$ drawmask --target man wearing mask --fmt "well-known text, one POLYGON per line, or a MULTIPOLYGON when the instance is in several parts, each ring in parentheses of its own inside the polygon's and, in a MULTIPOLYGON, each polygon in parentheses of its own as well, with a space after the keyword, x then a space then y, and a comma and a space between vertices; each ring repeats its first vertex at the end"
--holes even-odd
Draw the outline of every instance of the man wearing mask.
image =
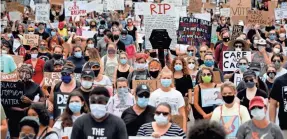
POLYGON ((147 123, 154 121, 154 116, 155 108, 152 106, 148 105, 150 94, 150 90, 148 86, 144 84, 141 84, 137 86, 135 93, 136 104, 133 106, 129 108, 124 111, 121 117, 124 121, 126 125, 128 135, 131 136, 136 136, 139 128, 144 124, 147 123))
POLYGON ((62 46, 58 45, 56 45, 55 47, 54 45, 53 52, 53 58, 47 61, 46 62, 44 66, 44 71, 47 72, 54 72, 54 64, 55 60, 63 60, 65 64, 66 61, 63 59, 63 51, 64 51, 62 46))
POLYGON ((257 139, 261 138, 260 139, 266 138, 267 139, 284 139, 283 135, 281 131, 280 127, 275 124, 271 122, 266 118, 267 106, 266 106, 263 98, 259 96, 255 96, 250 102, 249 110, 251 111, 251 115, 253 116, 252 120, 250 120, 241 125, 238 130, 237 135, 236 134, 237 139, 246 139, 246 138, 250 139, 252 138, 257 139))
POLYGON ((134 43, 133 37, 132 36, 128 34, 127 30, 123 30, 121 33, 120 39, 125 45, 126 46, 133 45, 134 43))
POLYGON ((126 51, 125 45, 119 38, 120 32, 119 28, 115 28, 117 29, 113 29, 113 33, 112 31, 113 35, 111 39, 113 43, 114 42, 116 44, 118 52, 119 51, 126 51))
POLYGON ((130 90, 128 87, 128 82, 126 78, 122 77, 121 77, 117 79, 116 84, 116 91, 117 93, 109 99, 109 101, 107 105, 108 112, 115 115, 119 117, 121 117, 123 111, 132 106, 135 104, 134 97, 130 92, 130 90))
POLYGON ((230 40, 230 38, 228 30, 224 30, 226 31, 223 31, 221 35, 222 37, 223 43, 221 43, 216 46, 214 56, 215 54, 215 62, 218 63, 220 69, 223 71, 223 51, 227 51, 228 47, 228 44, 230 40))
POLYGON ((101 57, 102 57, 107 54, 107 47, 106 45, 110 42, 111 42, 112 34, 110 30, 109 29, 105 29, 103 33, 104 33, 104 34, 103 38, 98 41, 97 44, 97 48, 99 52, 101 57))
POLYGON ((86 103, 89 105, 89 95, 91 91, 92 91, 94 87, 93 88, 93 83, 95 78, 95 74, 93 70, 89 69, 84 69, 81 74, 81 87, 77 88, 76 91, 78 91, 82 94, 84 98, 86 103))
POLYGON ((116 139, 127 139, 128 137, 125 125, 123 121, 123 120, 116 116, 107 112, 107 104, 110 96, 108 90, 104 87, 95 87, 91 92, 89 97, 89 101, 90 107, 91 112, 78 118, 75 122, 73 126, 72 134, 71 135, 71 139, 88 139, 95 138, 116 139))
POLYGON ((48 40, 46 39, 50 37, 49 32, 48 34, 45 30, 45 24, 42 22, 41 21, 38 25, 38 30, 34 33, 37 34, 40 36, 40 39, 44 40, 48 40))
POLYGON ((265 40, 267 40, 267 44, 269 44, 269 47, 274 46, 272 45, 278 41, 276 41, 277 37, 276 30, 270 30, 270 32, 268 34, 268 38, 265 40))
POLYGON ((250 117, 248 111, 246 107, 236 102, 236 89, 235 85, 231 82, 226 82, 221 85, 221 94, 223 99, 225 103, 221 106, 218 106, 213 112, 211 119, 211 121, 215 121, 221 123, 224 127, 227 137, 235 137, 236 134, 239 126, 249 120, 250 120, 250 117), (231 130, 233 125, 235 125, 235 130, 231 130))
MULTIPOLYGON (((282 55, 283 54, 275 54, 271 57, 271 61, 273 65, 274 64, 275 65, 276 73, 275 79, 278 77, 283 75, 287 73, 287 70, 281 66, 283 66, 284 59, 282 55)), ((267 75, 266 73, 265 75, 267 75)))

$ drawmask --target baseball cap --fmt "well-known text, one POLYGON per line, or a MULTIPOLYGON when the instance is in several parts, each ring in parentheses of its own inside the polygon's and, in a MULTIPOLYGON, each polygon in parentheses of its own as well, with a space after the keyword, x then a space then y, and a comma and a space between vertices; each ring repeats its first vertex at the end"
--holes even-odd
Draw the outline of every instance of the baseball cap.
POLYGON ((138 96, 145 93, 148 94, 145 96, 150 96, 150 88, 145 84, 139 84, 136 89, 136 95, 138 96))
POLYGON ((127 30, 122 30, 121 34, 123 35, 127 35, 128 34, 127 30))
POLYGON ((60 59, 58 60, 54 60, 54 66, 57 65, 62 65, 63 66, 64 65, 64 61, 60 59))
POLYGON ((261 38, 261 40, 260 38, 257 44, 260 45, 266 45, 267 44, 266 41, 267 40, 265 40, 261 38))
POLYGON ((65 66, 62 68, 61 74, 62 73, 66 73, 70 74, 74 73, 74 68, 69 67, 65 66))
POLYGON ((249 69, 259 71, 261 70, 261 66, 259 62, 251 62, 249 66, 249 69))
POLYGON ((258 107, 264 107, 265 106, 264 99, 263 97, 259 96, 255 96, 254 98, 250 100, 249 106, 249 110, 253 109, 252 108, 257 106, 258 107))
POLYGON ((90 77, 91 78, 95 78, 95 76, 94 71, 93 71, 90 69, 84 69, 81 73, 81 78, 90 77))
POLYGON ((247 71, 243 73, 243 77, 244 79, 248 77, 256 77, 256 73, 252 70, 247 70, 247 71))
POLYGON ((37 47, 33 47, 29 50, 31 51, 38 50, 38 48, 37 47))
POLYGON ((91 61, 93 62, 89 62, 89 65, 91 68, 95 66, 100 67, 100 63, 96 61, 91 61))

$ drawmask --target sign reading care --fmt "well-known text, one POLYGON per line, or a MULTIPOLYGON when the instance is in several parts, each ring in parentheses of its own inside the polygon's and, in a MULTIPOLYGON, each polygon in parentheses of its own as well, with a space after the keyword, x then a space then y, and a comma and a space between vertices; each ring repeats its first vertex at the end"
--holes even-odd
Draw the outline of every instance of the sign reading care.
POLYGON ((251 61, 251 52, 249 51, 224 51, 223 54, 223 71, 234 71, 239 69, 239 67, 238 62, 240 58, 244 57, 248 59, 248 61, 251 61))
POLYGON ((65 1, 65 16, 77 16, 77 15, 81 16, 85 16, 87 13, 86 5, 88 4, 87 1, 75 1, 73 2, 65 1))

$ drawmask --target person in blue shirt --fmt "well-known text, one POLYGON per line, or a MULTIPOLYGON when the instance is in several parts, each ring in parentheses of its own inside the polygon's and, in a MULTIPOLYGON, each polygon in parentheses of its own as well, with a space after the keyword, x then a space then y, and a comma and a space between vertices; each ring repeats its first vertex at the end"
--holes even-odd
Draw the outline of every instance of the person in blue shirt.
POLYGON ((134 44, 134 40, 132 36, 128 34, 127 30, 122 30, 120 38, 120 42, 121 41, 126 45, 124 46, 128 46, 134 44))
POLYGON ((81 46, 74 46, 73 49, 72 56, 68 57, 67 61, 68 60, 71 61, 76 66, 75 71, 75 73, 81 73, 83 65, 86 63, 86 60, 85 60, 81 46))
POLYGON ((8 73, 6 74, 11 73, 16 70, 17 66, 12 56, 8 55, 9 50, 10 50, 9 46, 3 44, 1 47, 1 51, 0 58, 1 61, 0 66, 1 71, 0 72, 6 73, 8 73))

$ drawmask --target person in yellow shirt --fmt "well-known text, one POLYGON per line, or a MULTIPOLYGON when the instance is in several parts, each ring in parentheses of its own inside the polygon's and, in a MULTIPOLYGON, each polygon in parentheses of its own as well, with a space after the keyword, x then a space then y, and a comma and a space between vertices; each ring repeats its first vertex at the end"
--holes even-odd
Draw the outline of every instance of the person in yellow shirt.
POLYGON ((59 22, 58 27, 58 29, 59 27, 58 32, 62 38, 64 38, 68 37, 68 32, 66 28, 65 27, 65 23, 63 22, 59 22))

